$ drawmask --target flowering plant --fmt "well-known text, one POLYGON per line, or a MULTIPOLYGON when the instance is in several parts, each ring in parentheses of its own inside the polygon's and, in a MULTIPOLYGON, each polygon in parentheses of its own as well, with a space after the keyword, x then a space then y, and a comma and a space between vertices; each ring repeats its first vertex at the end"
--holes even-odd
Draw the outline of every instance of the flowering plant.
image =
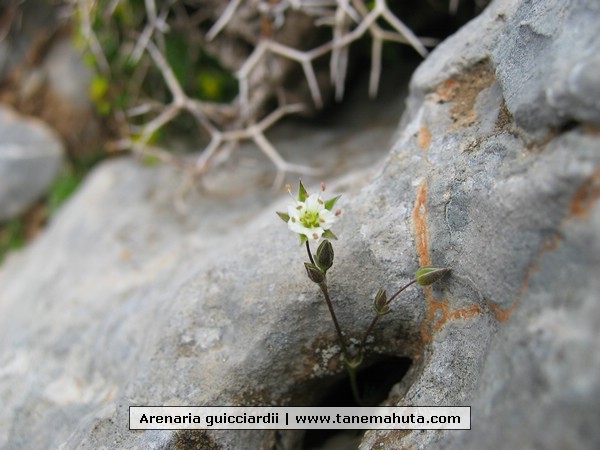
MULTIPOLYGON (((292 198, 293 202, 288 207, 288 213, 277 212, 282 219, 288 223, 288 228, 292 231, 300 235, 301 245, 310 239, 317 241, 322 237, 330 239, 338 239, 330 229, 341 213, 340 209, 333 213, 333 208, 340 196, 335 197, 325 202, 321 197, 320 191, 311 195, 310 196, 300 180, 299 186, 298 199, 292 198)), ((325 192, 325 184, 321 183, 321 191, 325 192)), ((288 184, 287 188, 291 196, 291 188, 288 184)))
POLYGON ((358 389, 356 379, 356 371, 363 361, 365 345, 368 337, 373 330, 380 318, 390 312, 390 304, 406 289, 416 283, 423 286, 432 284, 440 279, 449 272, 450 268, 441 268, 429 266, 419 268, 414 279, 403 286, 388 299, 387 292, 384 288, 379 290, 374 299, 374 306, 375 314, 360 343, 358 350, 354 352, 350 352, 338 321, 328 289, 326 273, 333 266, 334 256, 333 247, 329 239, 338 239, 331 229, 341 214, 340 210, 332 211, 340 196, 333 197, 329 200, 323 200, 321 193, 325 193, 325 184, 321 182, 321 191, 310 195, 300 180, 297 199, 291 193, 291 186, 286 187, 292 198, 292 203, 289 204, 287 213, 283 212, 277 212, 280 218, 286 222, 290 230, 300 236, 300 243, 305 245, 310 262, 304 263, 308 278, 318 285, 323 295, 336 331, 342 354, 342 360, 349 374, 353 394, 357 404, 363 405, 358 389), (314 256, 310 247, 310 242, 316 242, 323 239, 314 256))

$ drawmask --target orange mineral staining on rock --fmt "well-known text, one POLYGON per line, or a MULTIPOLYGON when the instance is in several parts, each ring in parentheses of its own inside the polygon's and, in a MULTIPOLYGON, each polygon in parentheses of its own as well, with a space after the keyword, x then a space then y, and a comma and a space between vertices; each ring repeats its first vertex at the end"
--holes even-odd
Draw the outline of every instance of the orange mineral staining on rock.
POLYGON ((428 149, 430 145, 431 141, 431 133, 428 127, 424 125, 422 126, 421 126, 419 131, 417 135, 417 145, 423 149, 428 149))
POLYGON ((417 193, 417 197, 413 213, 413 223, 420 266, 430 265, 429 246, 429 233, 427 223, 427 184, 424 179, 417 193))
POLYGON ((450 112, 450 116, 454 123, 450 130, 455 130, 473 125, 477 120, 476 102, 478 94, 483 90, 491 86, 495 80, 495 71, 491 63, 488 59, 484 59, 464 70, 460 75, 446 80, 438 86, 435 92, 438 102, 443 103, 453 103, 450 112))
MULTIPOLYGON (((427 305, 427 311, 426 318, 423 323, 421 331, 423 342, 428 343, 432 342, 434 333, 440 330, 445 323, 450 320, 466 319, 474 317, 481 313, 481 308, 477 305, 473 305, 453 310, 450 309, 448 300, 438 300, 434 298, 431 286, 424 286, 423 288, 427 305)), ((429 232, 427 222, 428 211, 427 210, 427 184, 425 180, 421 183, 418 191, 414 209, 413 210, 413 224, 419 261, 421 267, 431 264, 429 249, 429 232)))
POLYGON ((598 199, 600 199, 600 169, 595 172, 595 173, 585 180, 581 187, 580 187, 571 201, 570 208, 570 214, 582 219, 586 217, 588 213, 598 199))
POLYGON ((496 304, 490 301, 485 302, 499 322, 506 323, 517 308, 522 298, 528 290, 532 274, 540 270, 540 260, 545 253, 556 250, 561 241, 559 235, 552 235, 544 240, 538 249, 534 257, 532 262, 527 269, 522 281, 516 298, 510 306, 506 308, 502 308, 496 304))

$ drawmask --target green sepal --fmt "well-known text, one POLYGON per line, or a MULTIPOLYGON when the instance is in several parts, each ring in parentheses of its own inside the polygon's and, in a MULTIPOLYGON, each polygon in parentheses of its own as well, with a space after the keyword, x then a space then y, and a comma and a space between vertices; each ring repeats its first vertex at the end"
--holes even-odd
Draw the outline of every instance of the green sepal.
POLYGON ((276 212, 276 213, 285 223, 289 222, 290 218, 288 214, 283 212, 276 212))
POLYGON ((308 237, 304 235, 299 235, 300 240, 300 244, 301 246, 305 244, 308 240, 308 237))
POLYGON ((452 270, 449 268, 441 268, 430 266, 425 266, 419 268, 416 273, 416 279, 418 283, 423 286, 431 285, 440 279, 452 270))
POLYGON ((338 195, 338 196, 332 198, 326 201, 324 205, 324 208, 330 211, 332 210, 334 206, 337 201, 341 196, 342 195, 338 195))
POLYGON ((363 360, 363 355, 361 355, 356 359, 348 360, 345 358, 343 358, 343 363, 347 370, 353 371, 355 370, 362 364, 363 360))
POLYGON ((304 202, 308 196, 308 193, 305 188, 301 180, 299 180, 299 185, 298 198, 300 202, 304 202))
POLYGON ((336 240, 338 239, 336 235, 330 230, 325 230, 323 234, 322 235, 323 238, 336 240))
POLYGON ((325 273, 319 268, 313 264, 304 262, 306 263, 304 263, 309 279, 315 283, 320 284, 324 282, 325 280, 325 273))
POLYGON ((325 272, 332 266, 334 258, 334 252, 332 244, 328 240, 324 240, 319 246, 316 253, 316 262, 319 268, 324 272, 325 272))

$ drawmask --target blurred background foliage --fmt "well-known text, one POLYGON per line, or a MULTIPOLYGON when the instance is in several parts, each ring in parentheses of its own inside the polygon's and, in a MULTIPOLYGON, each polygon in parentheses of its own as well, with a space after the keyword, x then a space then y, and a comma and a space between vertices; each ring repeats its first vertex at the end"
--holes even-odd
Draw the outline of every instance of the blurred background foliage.
MULTIPOLYGON (((82 151, 68 142, 69 158, 64 169, 43 200, 22 217, 0 225, 0 262, 8 251, 23 246, 76 190, 91 168, 100 160, 132 149, 136 145, 161 147, 172 153, 172 138, 184 139, 190 152, 200 152, 215 135, 210 129, 202 129, 196 117, 188 111, 175 115, 146 135, 144 127, 153 121, 174 98, 163 72, 148 52, 147 43, 155 45, 187 97, 215 107, 217 120, 209 119, 218 132, 226 131, 233 122, 238 128, 255 123, 261 117, 247 117, 240 121, 239 99, 240 87, 236 72, 254 50, 261 39, 297 43, 310 49, 332 39, 331 27, 316 23, 323 18, 312 13, 309 23, 312 28, 300 28, 301 36, 285 36, 299 29, 281 27, 299 12, 293 9, 289 0, 242 0, 230 24, 212 40, 206 37, 230 1, 203 0, 37 0, 59 11, 63 24, 39 33, 49 41, 40 47, 39 52, 48 51, 55 37, 67 30, 74 45, 92 74, 89 82, 88 95, 103 130, 102 139, 92 140, 91 150, 82 151), (277 8, 287 5, 283 16, 277 16, 277 8)), ((387 4, 391 11, 419 36, 443 39, 481 11, 489 1, 483 0, 388 0, 387 4)), ((368 73, 371 64, 372 36, 366 34, 351 44, 347 81, 349 91, 357 79, 368 73)), ((386 41, 382 50, 382 70, 393 72, 404 64, 407 58, 420 58, 413 48, 386 41)), ((298 92, 304 89, 304 98, 312 107, 301 65, 293 61, 294 71, 287 73, 280 86, 269 86, 274 96, 290 86, 298 92)), ((325 113, 312 110, 312 119, 318 121, 327 115, 327 108, 335 104, 331 89, 324 97, 325 113)), ((0 12, 12 11, 12 18, 19 16, 14 11, 33 7, 30 2, 14 0, 9 8, 1 7, 0 12)), ((149 152, 138 155, 143 164, 154 165, 166 159, 162 155, 149 152)), ((319 76, 330 71, 326 55, 314 64, 319 76)), ((377 24, 387 31, 393 31, 388 23, 378 19, 377 24)), ((358 1, 371 11, 376 1, 358 1)), ((324 2, 326 14, 333 11, 335 3, 324 2)), ((33 105, 21 112, 32 115, 39 106, 33 105)), ((17 25, 8 24, 9 34, 21 31, 17 25)), ((272 98, 269 108, 274 109, 277 102, 272 98)), ((294 4, 309 4, 300 0, 294 4)))
MULTIPOLYGON (((135 140, 139 137, 137 128, 151 120, 162 106, 173 99, 165 82, 163 74, 145 49, 145 45, 149 40, 156 44, 186 95, 191 98, 220 105, 233 105, 239 93, 239 85, 235 72, 260 39, 276 32, 275 18, 265 11, 291 1, 285 0, 250 0, 240 3, 250 5, 231 27, 248 27, 232 33, 238 41, 252 30, 255 39, 245 38, 243 44, 247 54, 231 56, 217 53, 207 38, 207 33, 219 17, 215 12, 223 9, 231 1, 168 0, 161 2, 141 0, 71 0, 75 6, 75 44, 85 53, 84 60, 97 73, 90 85, 90 96, 99 115, 112 119, 117 135, 135 140), (231 60, 237 58, 237 67, 232 68, 231 60)), ((487 0, 388 0, 389 8, 417 34, 442 40, 483 9, 487 0)), ((193 139, 198 139, 198 124, 184 113, 171 120, 153 134, 148 144, 165 143, 165 139, 175 134, 191 133, 193 139)), ((352 45, 350 82, 368 70, 371 48, 371 40, 368 33, 352 45)), ((383 47, 382 59, 386 70, 401 66, 405 57, 415 57, 416 53, 408 47, 387 42, 383 47)), ((327 28, 316 24, 320 18, 313 16, 314 28, 311 34, 324 41, 332 38, 327 28)), ((289 79, 301 79, 298 75, 302 70, 298 64, 296 72, 289 75, 289 79)), ((221 50, 240 51, 233 46, 224 45, 221 50)), ((375 1, 364 2, 369 10, 374 9, 375 1)), ((381 22, 381 27, 390 31, 390 25, 381 22)), ((333 2, 321 2, 331 8, 333 2)), ((284 14, 290 15, 292 8, 288 8, 284 14)), ((329 97, 324 105, 332 104, 329 97)))
MULTIPOLYGON (((80 9, 75 17, 79 24, 74 39, 76 46, 84 52, 84 61, 97 72, 90 86, 90 96, 100 114, 105 116, 127 110, 146 100, 166 103, 171 100, 160 71, 145 52, 141 52, 135 47, 148 23, 148 16, 144 0, 117 1, 100 0, 90 5, 90 14, 92 30, 99 43, 105 61, 98 61, 99 53, 92 50, 83 29, 80 9)), ((237 80, 232 72, 224 68, 215 57, 211 56, 196 44, 199 40, 193 37, 199 30, 180 27, 175 24, 158 41, 167 62, 184 91, 191 97, 210 102, 225 103, 233 101, 238 92, 237 80)))

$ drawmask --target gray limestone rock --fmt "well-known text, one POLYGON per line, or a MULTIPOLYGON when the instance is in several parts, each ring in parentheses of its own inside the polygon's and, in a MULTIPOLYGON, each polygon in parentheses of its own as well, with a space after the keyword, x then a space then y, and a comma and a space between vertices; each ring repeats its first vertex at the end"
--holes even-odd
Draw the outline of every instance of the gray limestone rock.
POLYGON ((90 161, 89 156, 99 153, 106 137, 95 106, 90 98, 90 88, 94 75, 93 70, 83 62, 81 51, 75 48, 69 30, 72 26, 67 23, 69 9, 56 3, 39 0, 26 1, 9 1, 4 13, 0 34, 0 100, 12 106, 22 114, 38 118, 50 126, 61 138, 69 154, 77 161, 90 161))
POLYGON ((534 3, 522 2, 513 15, 506 17, 506 25, 495 46, 491 50, 499 81, 503 88, 505 101, 517 124, 540 140, 546 139, 550 131, 572 122, 587 122, 600 125, 600 84, 597 70, 600 45, 600 36, 597 31, 598 18, 600 14, 600 4, 594 0, 567 1, 543 0, 534 3))
POLYGON ((22 213, 44 194, 57 175, 63 162, 64 152, 63 145, 52 129, 40 121, 20 116, 9 108, 0 106, 0 221, 7 220, 22 213))
MULTIPOLYGON (((261 403, 313 395, 314 373, 326 372, 329 359, 337 360, 337 352, 321 302, 303 275, 301 248, 273 211, 284 208, 289 199, 285 193, 271 193, 273 168, 269 160, 251 145, 245 145, 231 164, 205 178, 206 193, 187 196, 183 214, 174 200, 182 182, 181 174, 172 167, 143 167, 128 158, 106 163, 89 177, 40 238, 21 254, 11 255, 0 271, 0 416, 0 448, 70 448, 80 446, 98 448, 162 448, 194 442, 217 442, 232 448, 269 448, 276 435, 259 432, 176 435, 162 432, 129 433, 126 407, 166 401, 178 404, 261 403), (317 361, 309 345, 325 349, 317 361), (290 316, 298 332, 290 334, 290 316), (316 342, 316 333, 325 337, 316 342), (304 381, 296 387, 296 377, 304 381)), ((289 161, 297 161, 300 154, 309 155, 310 163, 332 174, 355 173, 350 180, 342 176, 338 192, 352 193, 373 178, 373 164, 386 154, 403 99, 400 95, 384 108, 379 104, 373 112, 363 98, 353 110, 341 111, 338 124, 321 129, 300 124, 285 124, 268 135, 289 161)), ((294 441, 299 434, 290 432, 283 440, 294 441)), ((311 187, 319 180, 304 180, 311 187)))
MULTIPOLYGON (((339 319, 354 344, 372 319, 372 297, 382 285, 391 292, 411 279, 418 266, 431 263, 452 268, 452 274, 432 287, 408 289, 375 329, 366 366, 383 361, 383 371, 396 377, 384 403, 392 405, 472 406, 471 431, 366 431, 360 449, 599 448, 600 382, 600 280, 600 160, 598 128, 588 114, 594 110, 595 83, 586 71, 596 63, 586 59, 588 46, 577 47, 568 56, 572 69, 546 77, 541 59, 532 63, 544 46, 559 51, 572 34, 589 37, 591 20, 583 20, 572 30, 584 10, 597 15, 591 2, 495 1, 481 16, 440 46, 419 68, 412 79, 410 97, 391 151, 377 172, 351 170, 328 186, 328 194, 341 193, 342 218, 336 228, 336 262, 327 276, 339 319), (568 99, 547 111, 548 87, 563 86, 568 99), (407 373, 393 365, 391 357, 407 357, 413 362, 407 373), (514 29, 522 22, 527 38, 514 29)), ((302 266, 306 254, 273 211, 285 209, 286 197, 271 198, 250 187, 237 172, 216 174, 212 186, 232 193, 241 185, 242 197, 202 196, 193 202, 187 216, 178 215, 171 202, 178 175, 167 168, 141 168, 124 159, 101 167, 39 240, 0 270, 0 402, 0 445, 12 448, 265 448, 301 448, 301 433, 268 431, 176 432, 129 432, 128 405, 223 405, 318 404, 344 376, 333 328, 317 288, 307 279, 302 266)), ((340 134, 331 130, 313 134, 304 129, 283 130, 277 148, 309 148, 314 159, 324 158, 330 148, 378 148, 382 129, 353 127, 340 134)), ((366 168, 370 161, 354 158, 346 167, 366 168)), ((331 168, 343 162, 323 159, 323 167, 331 168)), ((310 191, 318 180, 306 180, 310 191)))

